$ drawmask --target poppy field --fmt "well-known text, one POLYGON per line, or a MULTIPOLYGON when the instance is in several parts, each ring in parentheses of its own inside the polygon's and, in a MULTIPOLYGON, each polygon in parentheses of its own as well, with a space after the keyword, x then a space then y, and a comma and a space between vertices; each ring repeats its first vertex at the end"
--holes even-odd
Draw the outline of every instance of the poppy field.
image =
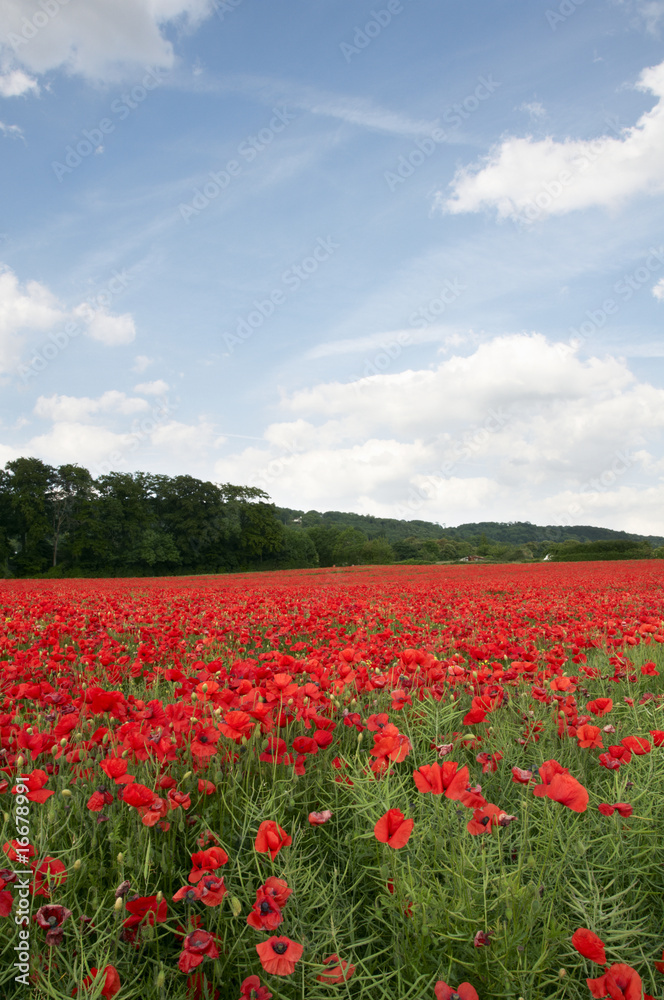
POLYGON ((182 578, 0 582, 0 846, 0 996, 47 998, 282 1000, 485 1000, 489 998, 658 1000, 664 995, 664 588, 659 561, 622 563, 379 567, 182 578))

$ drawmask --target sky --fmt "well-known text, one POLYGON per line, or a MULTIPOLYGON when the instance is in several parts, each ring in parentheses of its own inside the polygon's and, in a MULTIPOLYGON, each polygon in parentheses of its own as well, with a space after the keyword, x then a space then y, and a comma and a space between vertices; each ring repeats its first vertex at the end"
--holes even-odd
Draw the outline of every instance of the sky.
POLYGON ((451 524, 483 520, 596 525, 646 534, 664 534, 664 0, 340 0, 0 0, 0 463, 33 455, 54 466, 75 461, 93 472, 142 471, 261 487, 276 504, 302 510, 338 510, 451 524))

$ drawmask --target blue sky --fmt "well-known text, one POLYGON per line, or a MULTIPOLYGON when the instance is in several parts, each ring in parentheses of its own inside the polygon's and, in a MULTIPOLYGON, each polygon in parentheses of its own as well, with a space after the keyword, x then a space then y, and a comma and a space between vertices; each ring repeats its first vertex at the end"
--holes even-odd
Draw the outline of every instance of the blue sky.
POLYGON ((33 454, 52 464, 77 461, 94 471, 141 470, 260 486, 279 504, 302 509, 335 509, 438 521, 521 520, 553 524, 594 524, 646 533, 664 533, 664 169, 664 2, 658 0, 468 0, 390 0, 372 5, 342 0, 134 0, 130 6, 111 0, 5 0, 0 23, 0 387, 0 462, 33 454))

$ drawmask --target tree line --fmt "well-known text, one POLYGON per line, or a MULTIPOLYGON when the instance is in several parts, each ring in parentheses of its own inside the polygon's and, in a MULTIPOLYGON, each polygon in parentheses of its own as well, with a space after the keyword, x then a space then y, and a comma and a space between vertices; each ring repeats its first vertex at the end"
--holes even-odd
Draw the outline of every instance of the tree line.
MULTIPOLYGON (((497 539, 468 525, 453 530, 425 521, 407 521, 338 512, 297 511, 276 507, 261 488, 206 482, 187 475, 172 477, 160 474, 112 472, 94 478, 86 468, 73 462, 55 467, 31 457, 9 461, 0 473, 0 575, 5 577, 118 576, 170 575, 375 564, 452 562, 472 556, 498 562, 541 560, 548 554, 555 559, 639 558, 664 555, 664 548, 654 549, 649 540, 606 530, 602 544, 579 533, 588 529, 566 529, 573 535, 562 545, 515 526, 514 535, 531 541, 510 541, 509 525, 498 525, 497 539)), ((490 522, 474 527, 492 530, 490 522)))

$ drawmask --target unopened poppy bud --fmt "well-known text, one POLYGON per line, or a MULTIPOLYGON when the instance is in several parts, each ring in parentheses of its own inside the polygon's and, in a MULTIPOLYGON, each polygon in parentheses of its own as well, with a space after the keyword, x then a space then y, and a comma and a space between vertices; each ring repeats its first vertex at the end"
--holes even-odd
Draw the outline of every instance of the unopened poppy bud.
POLYGON ((242 905, 239 899, 235 896, 231 896, 229 900, 232 914, 236 917, 240 916, 242 912, 242 905))
POLYGON ((201 690, 204 694, 207 693, 208 689, 208 685, 207 683, 203 683, 201 686, 201 690))
POLYGON ((182 780, 184 781, 190 778, 191 777, 193 772, 191 771, 187 771, 183 776, 182 780))
POLYGON ((16 764, 18 768, 21 768, 25 761, 25 760, 22 755, 19 755, 16 760, 16 764))
POLYGON ((34 727, 30 726, 26 728, 26 732, 28 735, 32 735, 33 733, 33 728, 34 727))
POLYGON ((77 859, 74 863, 73 868, 78 871, 81 867, 82 863, 80 859, 77 859))
POLYGON ((8 812, 3 812, 3 818, 4 822, 9 822, 10 817, 8 812))
POLYGON ((114 906, 114 910, 117 914, 118 913, 122 910, 124 903, 123 899, 120 897, 115 900, 114 906))
POLYGON ((157 989, 163 989, 165 984, 165 980, 166 978, 165 973, 162 969, 159 973, 157 977, 156 982, 157 989))
POLYGON ((197 723, 198 722, 198 718, 194 716, 192 716, 190 720, 192 724, 193 723, 197 723))
POLYGON ((67 798, 72 796, 72 793, 70 789, 64 788, 66 789, 62 789, 61 794, 62 796, 67 798))
POLYGON ((127 759, 129 755, 129 751, 128 750, 124 750, 121 755, 122 759, 127 759))
POLYGON ((192 702, 193 702, 197 701, 197 697, 196 692, 192 692, 191 697, 192 702))
POLYGON ((567 973, 566 969, 562 968, 560 968, 558 972, 558 976, 561 980, 562 979, 566 977, 567 973))
POLYGON ((159 904, 163 899, 163 893, 161 890, 157 892, 156 897, 156 903, 159 904))
POLYGON ((117 856, 117 863, 122 864, 124 859, 124 855, 121 851, 117 856))
POLYGON ((67 740, 63 737, 60 741, 60 747, 62 748, 66 747, 67 743, 67 740))
POLYGON ((357 736, 357 740, 358 744, 362 742, 363 738, 363 732, 359 732, 357 736))

